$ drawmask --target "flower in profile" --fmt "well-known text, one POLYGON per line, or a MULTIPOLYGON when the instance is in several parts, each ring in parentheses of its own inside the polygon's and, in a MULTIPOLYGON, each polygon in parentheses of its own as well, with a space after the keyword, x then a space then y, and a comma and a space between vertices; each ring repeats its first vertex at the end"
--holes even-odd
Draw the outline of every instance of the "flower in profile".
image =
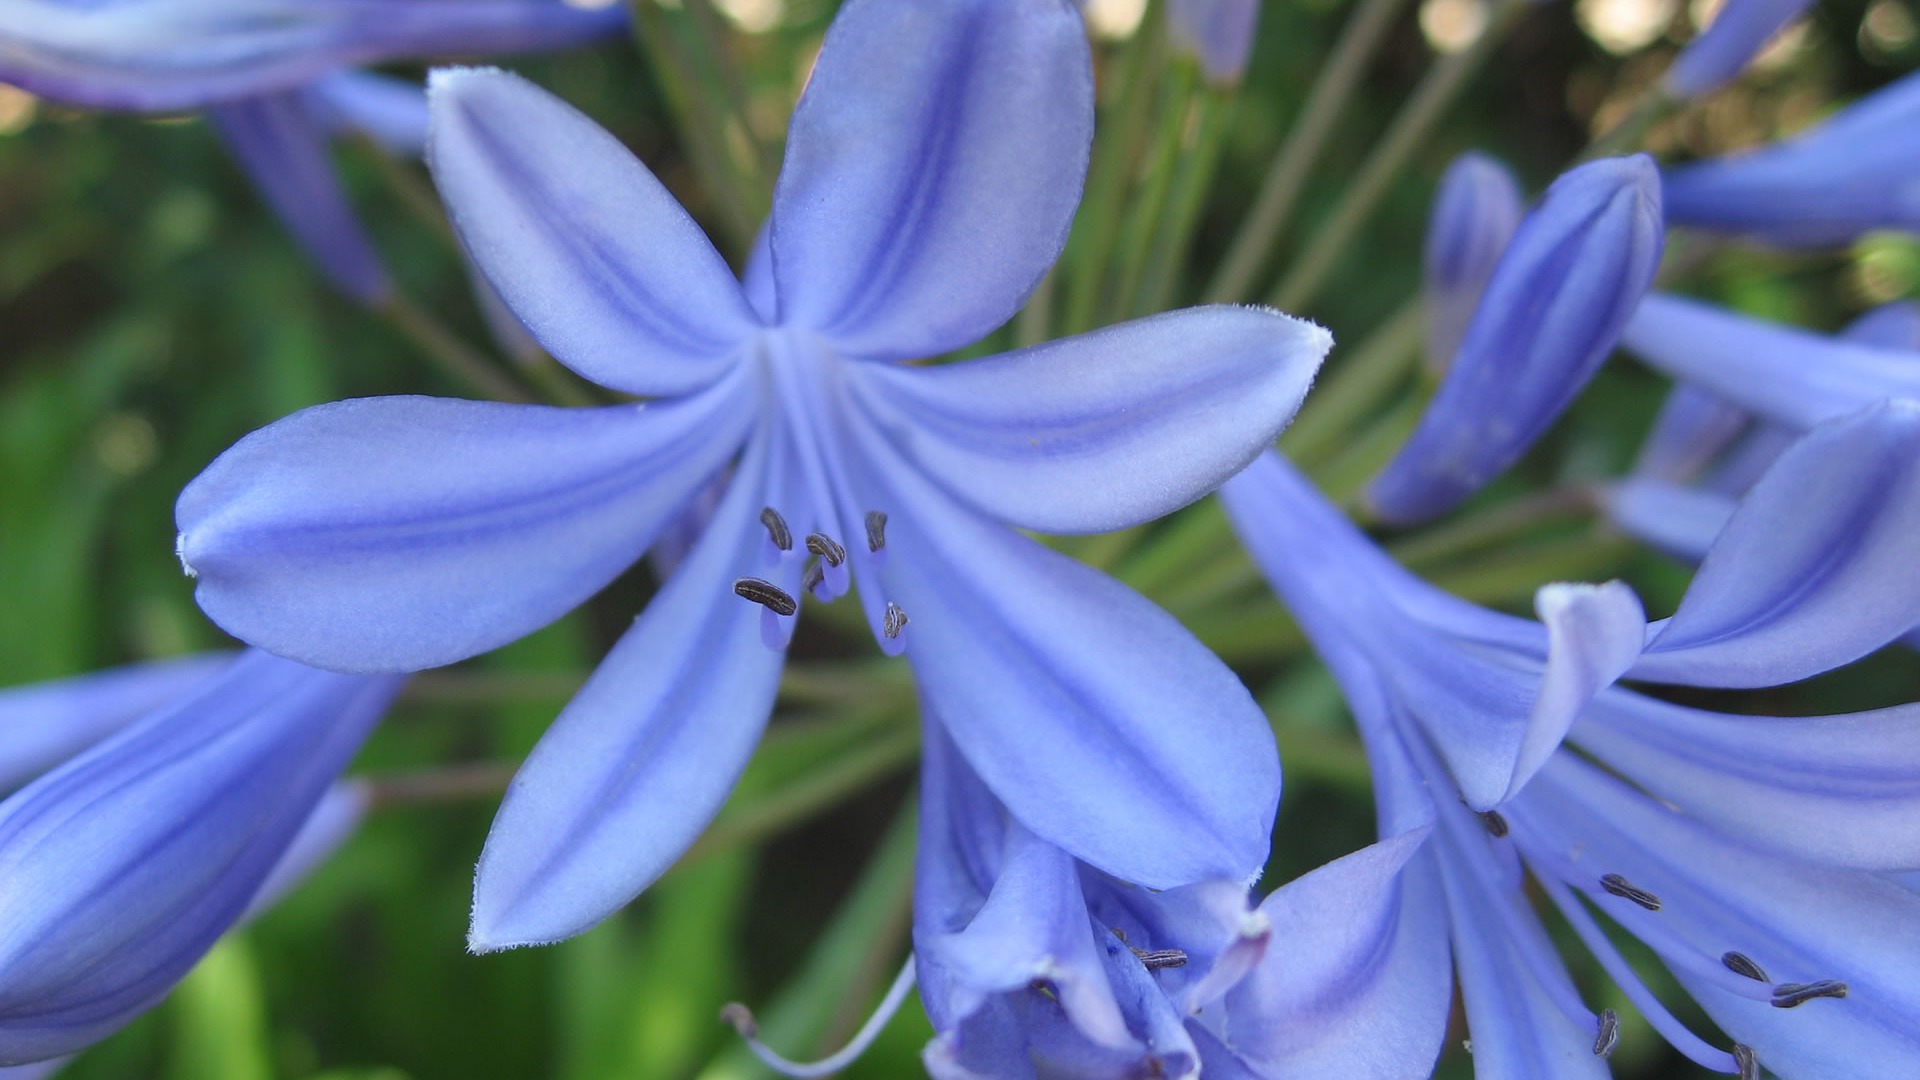
POLYGON ((329 135, 356 131, 399 153, 417 154, 425 129, 425 104, 418 86, 347 70, 355 65, 446 55, 527 51, 578 45, 623 28, 626 8, 616 1, 590 6, 566 0, 128 0, 105 4, 80 0, 16 0, 0 7, 0 80, 63 104, 114 111, 165 112, 201 109, 285 225, 337 289, 362 302, 377 305, 392 288, 373 246, 355 218, 326 154, 329 135))
POLYGON ((1252 873, 1262 862, 1279 773, 1266 722, 1236 678, 1167 615, 1127 588, 1009 529, 1080 532, 1126 527, 1189 503, 1251 460, 1289 419, 1331 341, 1321 329, 1265 310, 1216 307, 1169 314, 998 356, 935 367, 900 363, 972 343, 1014 313, 1057 255, 1078 200, 1093 124, 1088 46, 1075 9, 1052 0, 853 1, 837 17, 793 120, 766 248, 741 287, 687 214, 614 138, 553 97, 498 71, 436 73, 430 163, 466 247, 519 317, 557 359, 604 386, 654 401, 575 410, 418 398, 359 399, 304 411, 241 440, 183 492, 180 551, 214 620, 260 647, 327 668, 393 672, 450 663, 505 643, 564 615, 634 563, 719 475, 727 478, 703 530, 658 594, 536 748, 508 793, 480 861, 470 944, 481 950, 563 939, 606 917, 665 871, 717 809, 759 738, 802 600, 841 597, 855 583, 876 643, 908 657, 971 767, 1037 836, 1116 876, 1158 888, 1252 873))
POLYGON ((1872 229, 1920 230, 1920 75, 1915 73, 1873 93, 1798 136, 1754 150, 1668 169, 1663 174, 1666 213, 1669 224, 1751 238, 1776 246, 1790 248, 1844 245, 1872 229))
POLYGON ((353 790, 332 786, 399 686, 399 677, 340 675, 249 651, 148 715, 47 773, 0 806, 0 1064, 26 1063, 72 1053, 116 1030, 161 999, 225 931, 302 874, 350 828, 361 804, 353 790))
POLYGON ((1547 585, 1537 599, 1542 625, 1473 607, 1420 582, 1391 562, 1279 458, 1268 456, 1221 489, 1238 532, 1346 692, 1375 773, 1383 836, 1430 824, 1433 834, 1400 873, 1406 889, 1439 889, 1480 1076, 1605 1076, 1619 1021, 1584 1005, 1522 889, 1529 877, 1658 1032, 1697 1064, 1753 1079, 1762 1064, 1785 1077, 1910 1076, 1920 1065, 1920 1040, 1908 1019, 1920 1005, 1911 971, 1920 960, 1920 896, 1886 874, 1920 865, 1912 822, 1920 804, 1920 752, 1913 706, 1850 716, 1795 718, 1740 717, 1669 704, 1611 685, 1619 677, 1714 688, 1774 685, 1827 670, 1881 645, 1920 617, 1920 583, 1908 542, 1920 519, 1920 407, 1893 402, 1818 430, 1779 459, 1722 533, 1672 618, 1647 625, 1625 586, 1547 585), (1736 1044, 1720 1051, 1690 1031, 1661 1004, 1601 930, 1596 910, 1648 945, 1736 1044))
POLYGON ((1664 76, 1665 89, 1673 96, 1685 99, 1705 95, 1735 78, 1771 39, 1809 7, 1813 0, 1726 0, 1714 14, 1709 25, 1680 52, 1664 76))
POLYGON ((1659 176, 1650 158, 1637 156, 1595 161, 1564 173, 1519 225, 1492 271, 1437 394, 1410 439, 1366 489, 1367 505, 1385 520, 1407 523, 1429 519, 1450 509, 1515 461, 1572 400, 1606 357, 1653 277, 1662 249, 1659 176))
POLYGON ((1520 221, 1525 208, 1518 185, 1504 165, 1487 155, 1466 153, 1453 160, 1441 180, 1430 215, 1423 253, 1422 303, 1426 334, 1425 360, 1429 370, 1439 373, 1450 367, 1490 279, 1520 221))

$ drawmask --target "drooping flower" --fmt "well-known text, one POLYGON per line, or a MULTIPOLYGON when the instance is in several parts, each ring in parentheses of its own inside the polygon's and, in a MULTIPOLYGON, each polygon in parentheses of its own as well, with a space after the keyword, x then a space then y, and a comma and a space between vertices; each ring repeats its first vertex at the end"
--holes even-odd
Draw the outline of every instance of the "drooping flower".
POLYGON ((1260 5, 1258 0, 1167 0, 1166 15, 1169 39, 1176 49, 1197 59, 1208 81, 1223 85, 1237 84, 1246 68, 1253 45, 1260 5))
POLYGON ((51 771, 0 804, 0 1065, 19 1064, 68 1054, 110 1034, 161 999, 228 928, 311 866, 357 812, 351 790, 328 798, 328 792, 399 686, 398 677, 341 675, 308 668, 251 650, 174 701, 51 771))
POLYGON ((1173 620, 1133 592, 1006 527, 1073 532, 1130 526, 1190 502, 1250 460, 1290 418, 1330 341, 1321 329, 1260 309, 1210 308, 1165 315, 986 359, 937 367, 899 363, 971 343, 1012 315, 1058 253, 1078 199, 1092 128, 1090 61, 1076 10, 1057 0, 854 1, 836 19, 793 121, 766 246, 743 291, 687 214, 612 137, 560 102, 503 73, 455 70, 434 77, 431 165, 466 247, 522 321, 563 364, 612 389, 656 397, 650 404, 574 410, 402 397, 351 401, 305 411, 241 440, 182 493, 180 550, 206 611, 237 635, 281 654, 341 670, 409 670, 452 662, 512 640, 566 613, 633 563, 716 476, 730 476, 702 534, 637 622, 541 741, 509 791, 479 864, 471 945, 480 950, 559 939, 600 921, 660 875, 717 809, 759 737, 802 599, 840 597, 854 580, 877 643, 908 656, 970 765, 1035 835, 1118 877, 1158 888, 1250 873, 1261 864, 1279 779, 1269 731, 1242 685, 1173 620))
POLYGON ((64 104, 119 111, 162 112, 201 109, 285 225, 337 289, 364 303, 379 303, 392 288, 374 247, 354 215, 328 159, 328 136, 360 131, 399 153, 417 154, 425 131, 425 102, 419 88, 347 70, 354 65, 472 53, 518 52, 578 45, 624 27, 624 4, 585 5, 566 0, 126 0, 105 4, 76 0, 16 0, 0 7, 0 80, 64 104))
POLYGON ((1386 521, 1417 522, 1447 511, 1511 464, 1562 411, 1606 357, 1651 281, 1662 251, 1659 180, 1651 158, 1636 156, 1592 162, 1567 172, 1551 186, 1539 206, 1523 220, 1499 258, 1443 382, 1413 435, 1365 491, 1368 506, 1386 521))
POLYGON ((1734 79, 1773 37, 1809 7, 1813 0, 1725 0, 1704 31, 1685 46, 1664 75, 1664 85, 1669 94, 1682 99, 1699 97, 1734 79))
POLYGON ((1430 214, 1423 255, 1423 311, 1426 333, 1425 361, 1429 370, 1440 373, 1450 367, 1490 279, 1526 209, 1517 184, 1505 166, 1484 154, 1466 153, 1455 159, 1441 179, 1430 214))
POLYGON ((1894 637, 1920 615, 1920 586, 1908 540, 1920 522, 1920 407, 1894 402, 1817 431, 1779 460, 1728 525, 1672 619, 1644 625, 1637 600, 1623 585, 1545 587, 1536 603, 1544 626, 1476 608, 1422 583, 1391 562, 1277 457, 1267 457, 1221 489, 1238 532, 1346 692, 1375 773, 1383 835, 1431 824, 1433 834, 1401 873, 1406 888, 1440 889, 1479 1077, 1601 1076, 1620 1031, 1615 1017, 1585 1007, 1522 890, 1529 875, 1637 1007, 1672 1045, 1702 1066, 1754 1079, 1761 1064, 1788 1078, 1911 1075, 1920 1065, 1920 1041, 1907 1019, 1920 1005, 1911 971, 1920 958, 1920 896, 1885 874, 1920 863, 1910 824, 1920 807, 1920 744, 1913 739, 1913 706, 1853 716, 1794 719, 1732 716, 1668 704, 1610 685, 1620 677, 1721 688, 1771 685, 1828 670, 1894 637), (1650 946, 1737 1045, 1722 1052, 1691 1033, 1663 1007, 1598 927, 1596 909, 1650 946))
POLYGON ((1668 169, 1663 175, 1667 221, 1673 225, 1738 235, 1789 248, 1842 245, 1873 229, 1920 230, 1920 73, 1906 77, 1866 97, 1799 136, 1755 150, 1668 169))

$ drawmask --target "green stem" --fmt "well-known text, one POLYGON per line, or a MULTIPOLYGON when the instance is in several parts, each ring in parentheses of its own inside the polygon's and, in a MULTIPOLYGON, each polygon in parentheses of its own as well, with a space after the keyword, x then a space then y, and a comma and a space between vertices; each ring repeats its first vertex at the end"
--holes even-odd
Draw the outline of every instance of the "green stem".
POLYGON ((1356 425, 1377 412, 1382 403, 1400 388, 1415 365, 1423 330, 1423 311, 1417 298, 1402 305, 1316 383, 1298 417, 1283 434, 1278 445, 1289 458, 1304 465, 1322 457, 1351 436, 1356 425))
POLYGON ((1422 79, 1331 214, 1273 293, 1269 303, 1283 310, 1298 310, 1311 302, 1342 255, 1347 253, 1354 235, 1373 213, 1388 187, 1470 79, 1532 6, 1532 0, 1501 0, 1480 35, 1466 50, 1443 57, 1422 79))
POLYGON ((1026 347, 1042 343, 1050 339, 1058 269, 1057 263, 1043 278, 1016 317, 1014 331, 1016 347, 1026 347))
POLYGON ((1150 150, 1149 166, 1139 189, 1130 197, 1115 264, 1116 275, 1108 290, 1101 321, 1111 324, 1130 316, 1155 238, 1168 215, 1166 206, 1175 175, 1179 171, 1194 118, 1199 79, 1196 65, 1188 60, 1173 65, 1161 105, 1161 112, 1150 150))
POLYGON ((1580 486, 1557 488, 1535 493, 1426 529, 1387 546, 1397 560, 1410 567, 1429 566, 1513 539, 1540 525, 1589 513, 1595 507, 1591 489, 1580 486))
POLYGON ((656 79, 675 118, 676 128, 686 145, 689 159, 705 190, 714 200, 713 209, 737 252, 749 249, 763 214, 757 210, 752 199, 741 189, 737 172, 723 143, 724 119, 709 94, 702 92, 703 79, 675 24, 663 12, 657 0, 627 0, 633 15, 633 35, 640 49, 656 70, 656 79))
POLYGON ((755 203, 770 208, 772 179, 778 172, 779 162, 772 149, 755 134, 750 119, 751 104, 747 86, 729 44, 730 32, 710 0, 682 0, 695 32, 693 38, 698 60, 712 74, 712 81, 720 86, 732 123, 726 131, 735 133, 741 144, 741 159, 737 162, 742 174, 741 178, 755 203))
POLYGON ((1662 84, 1655 84, 1616 125, 1593 140, 1577 159, 1577 163, 1625 153, 1638 146, 1648 132, 1655 124, 1675 111, 1683 104, 1665 93, 1662 84))
POLYGON ((442 323, 397 291, 375 309, 393 326, 418 346, 434 364, 447 375, 484 398, 502 402, 531 403, 533 398, 488 361, 483 354, 468 345, 442 323))
POLYGON ((371 808, 379 809, 403 806, 465 801, 470 799, 497 796, 504 792, 521 763, 514 762, 485 762, 369 776, 365 779, 371 808))
POLYGON ((1116 235, 1115 226, 1134 173, 1133 164, 1144 150, 1150 110, 1158 80, 1148 74, 1163 69, 1164 40, 1159 19, 1149 19, 1122 49, 1108 86, 1118 86, 1112 106, 1103 110, 1085 194, 1075 220, 1073 239, 1066 256, 1066 301, 1062 332, 1069 335, 1093 329, 1106 280, 1105 273, 1116 235))
POLYGON ((1193 101, 1188 145, 1184 148, 1169 200, 1172 208, 1162 216, 1147 265, 1146 274, 1132 313, 1137 316, 1165 310, 1172 304, 1177 285, 1184 280, 1194 232, 1214 180, 1234 114, 1237 96, 1207 87, 1193 101))
POLYGON ((1255 202, 1207 292, 1213 302, 1241 302, 1253 294, 1254 280, 1271 255, 1300 193, 1346 105, 1406 0, 1364 0, 1345 26, 1326 65, 1319 72, 1300 115, 1276 155, 1255 202))

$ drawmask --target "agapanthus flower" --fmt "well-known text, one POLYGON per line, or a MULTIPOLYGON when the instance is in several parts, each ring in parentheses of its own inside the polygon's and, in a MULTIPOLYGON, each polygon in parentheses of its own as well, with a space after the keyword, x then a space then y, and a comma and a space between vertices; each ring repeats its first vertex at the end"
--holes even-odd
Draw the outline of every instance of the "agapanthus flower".
POLYGON ((1167 0, 1166 11, 1169 40, 1176 49, 1197 59, 1207 80, 1216 84, 1233 84, 1239 81, 1246 68, 1253 45, 1260 5, 1258 0, 1167 0))
POLYGON ((0 793, 9 792, 210 678, 231 659, 227 655, 211 654, 134 664, 104 672, 0 690, 0 793))
POLYGON ((1565 407, 1606 357, 1651 281, 1662 251, 1660 179, 1650 157, 1637 155, 1588 163, 1563 174, 1519 225, 1491 273, 1446 376, 1414 434, 1365 491, 1368 506, 1385 520, 1413 523, 1444 513, 1514 462, 1565 407))
POLYGON ((1706 29, 1683 48, 1663 77, 1665 89, 1676 98, 1694 98, 1710 92, 1735 78, 1771 39, 1809 7, 1813 0, 1727 0, 1716 11, 1706 29))
POLYGON ((937 1034, 923 1058, 936 1080, 1019 1080, 1023 1077, 1248 1077, 1321 1076, 1389 1080, 1423 1074, 1437 1054, 1446 1020, 1445 942, 1431 931, 1431 914, 1401 897, 1395 876, 1424 839, 1424 830, 1381 842, 1276 890, 1255 908, 1244 880, 1209 880, 1159 892, 1096 871, 1027 830, 973 774, 937 719, 929 717, 923 764, 914 940, 921 996, 937 1034), (1381 954, 1380 941, 1406 943, 1381 954))
POLYGON ((303 411, 242 440, 188 487, 179 502, 180 550, 207 613, 238 636, 280 654, 336 670, 409 670, 453 662, 505 643, 560 617, 628 568, 718 475, 729 477, 699 540, 529 758, 508 793, 480 861, 470 942, 477 950, 556 940, 600 921, 664 872, 715 812, 759 738, 802 600, 840 597, 853 584, 882 651, 907 654, 970 765, 1035 834, 1116 876, 1157 888, 1252 873, 1261 863, 1279 778, 1270 732, 1243 686, 1173 620, 1134 592, 1006 527, 1079 533, 1127 526, 1189 503, 1250 460, 1290 418, 1330 341, 1323 330, 1264 310, 1217 307, 1165 315, 999 356, 933 367, 899 363, 969 344, 1010 317, 1058 254, 1078 200, 1093 124, 1089 55, 1077 12, 1061 0, 854 0, 837 17, 794 117, 763 259, 743 287, 660 183, 608 134, 556 99, 498 71, 437 73, 430 164, 466 247, 522 321, 560 362, 608 388, 656 399, 643 405, 566 409, 401 397, 350 401, 303 411))
POLYGON ((0 1064, 18 1064, 70 1054, 116 1030, 159 1001, 229 927, 305 872, 339 838, 359 811, 352 789, 328 794, 399 686, 398 676, 336 675, 250 650, 175 699, 46 774, 0 804, 0 1064))
POLYGON ((1920 1068, 1920 989, 1910 975, 1920 958, 1920 895, 1885 874, 1920 864, 1911 824, 1920 808, 1920 755, 1912 706, 1859 715, 1800 719, 1734 716, 1673 705, 1612 685, 1618 677, 1709 687, 1756 687, 1798 679, 1848 662, 1912 625, 1920 606, 1910 538, 1920 519, 1920 406, 1892 402, 1818 430, 1780 458, 1722 533, 1673 617, 1649 625, 1624 585, 1544 587, 1536 603, 1543 625, 1473 607, 1400 570, 1278 457, 1267 457, 1222 488, 1235 527, 1346 693, 1375 773, 1383 836, 1430 824, 1433 834, 1401 873, 1408 889, 1441 889, 1479 1077, 1601 1077, 1620 1032, 1616 1016, 1585 1007, 1522 888, 1530 879, 1663 1038, 1699 1065, 1753 1079, 1761 1064, 1787 1078, 1908 1076, 1920 1068), (1736 1044, 1715 1049, 1673 1017, 1614 948, 1594 917, 1596 909, 1649 946, 1736 1044))
POLYGON ((400 153, 418 153, 426 114, 420 89, 345 69, 355 65, 473 53, 517 52, 577 45, 624 27, 624 3, 588 5, 564 0, 296 0, 15 0, 0 7, 0 80, 64 104, 119 111, 158 112, 202 110, 292 234, 337 288, 362 302, 377 303, 389 294, 392 284, 350 207, 327 156, 328 135, 360 131, 400 153))
POLYGON ((1448 167, 1435 194, 1424 245, 1422 291, 1426 365, 1430 371, 1443 372, 1450 367, 1488 283, 1524 213, 1525 205, 1516 181, 1503 164, 1485 155, 1469 152, 1456 158, 1448 167))
POLYGON ((1797 137, 1753 150, 1664 170, 1665 210, 1669 224, 1753 238, 1776 246, 1792 248, 1843 245, 1874 229, 1920 230, 1920 74, 1910 75, 1862 99, 1797 137))

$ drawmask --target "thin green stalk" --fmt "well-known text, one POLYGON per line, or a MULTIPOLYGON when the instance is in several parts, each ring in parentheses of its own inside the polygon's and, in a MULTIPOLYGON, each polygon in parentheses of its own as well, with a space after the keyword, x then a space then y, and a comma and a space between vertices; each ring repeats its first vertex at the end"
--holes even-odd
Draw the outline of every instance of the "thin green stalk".
POLYGON ((529 403, 534 399, 487 360, 482 353, 468 345, 437 319, 402 294, 396 292, 375 308, 388 322, 417 345, 433 363, 449 376, 484 398, 502 402, 529 403))
POLYGON ((1518 498, 1421 531, 1387 547, 1397 560, 1410 567, 1429 566, 1511 540, 1541 525, 1591 513, 1595 505, 1591 489, 1583 486, 1556 488, 1518 498))
POLYGON ((1222 549, 1233 542, 1231 528, 1217 499, 1206 499, 1187 508, 1153 532, 1118 569, 1116 575, 1133 588, 1150 596, 1165 589, 1208 553, 1222 549))
POLYGON ((1119 322, 1131 314, 1154 240, 1167 214, 1167 201, 1191 131, 1199 80, 1197 66, 1191 62, 1175 63, 1167 79, 1147 169, 1138 188, 1128 200, 1128 213, 1120 228, 1120 241, 1114 262, 1115 273, 1108 286, 1102 313, 1102 322, 1119 322))
POLYGON ((1351 437, 1354 427, 1377 412, 1381 404, 1395 393, 1414 369, 1423 330, 1423 310, 1417 298, 1403 304, 1353 350, 1331 365, 1332 370, 1317 381, 1298 417, 1281 437, 1279 447, 1290 459, 1303 464, 1317 460, 1351 437))
POLYGON ((1016 317, 1014 331, 1016 347, 1027 347, 1050 340, 1058 268, 1057 264, 1043 278, 1016 317))
POLYGON ((1118 220, 1134 174, 1133 164, 1145 149, 1150 110, 1158 80, 1151 75, 1163 69, 1164 41, 1160 19, 1149 18, 1121 51, 1108 85, 1118 87, 1112 105, 1102 109, 1086 191, 1075 220, 1073 239, 1066 254, 1066 301, 1061 331, 1067 335, 1093 329, 1106 282, 1106 273, 1117 232, 1113 224, 1118 220))
POLYGON ((1377 415, 1372 422, 1354 432, 1341 452, 1307 469, 1323 492, 1335 502, 1349 509, 1366 483, 1390 460, 1413 431, 1425 409, 1424 398, 1408 394, 1377 415))
POLYGON ((1676 111, 1683 103, 1668 95, 1661 84, 1655 84, 1617 124, 1593 140, 1580 155, 1576 163, 1625 153, 1638 146, 1650 129, 1662 119, 1676 111))
POLYGON ((642 52, 656 69, 657 77, 703 190, 713 196, 715 214, 736 251, 748 250, 765 211, 741 188, 740 177, 724 145, 725 118, 710 95, 701 92, 702 80, 696 63, 676 28, 655 0, 627 0, 633 15, 633 36, 642 52))
POLYGON ((363 782, 367 785, 369 805, 375 809, 403 806, 465 801, 470 799, 497 796, 504 792, 520 764, 516 761, 506 762, 483 762, 369 776, 363 782))
POLYGON ((1189 145, 1184 149, 1168 201, 1171 209, 1162 215, 1133 311, 1134 316, 1166 310, 1173 303, 1176 286, 1184 280, 1193 234, 1211 188, 1234 116, 1237 95, 1207 86, 1194 99, 1189 145))
POLYGON ((1298 310, 1313 301, 1326 278, 1408 160, 1434 128, 1436 122, 1532 5, 1532 0, 1501 0, 1479 37, 1465 50, 1442 58, 1420 82, 1333 211, 1272 294, 1270 304, 1283 310, 1298 310))
POLYGON ((1300 115, 1274 159, 1255 202, 1206 294, 1212 302, 1239 302, 1252 296, 1255 278, 1271 256, 1300 193, 1346 105, 1406 0, 1364 0, 1344 28, 1326 65, 1321 68, 1300 115))
POLYGON ((699 59, 719 86, 734 124, 745 150, 745 160, 739 163, 745 174, 743 178, 756 199, 770 206, 772 179, 778 172, 779 162, 772 148, 756 135, 750 121, 750 95, 730 45, 730 31, 710 0, 682 0, 694 29, 693 42, 699 59))

